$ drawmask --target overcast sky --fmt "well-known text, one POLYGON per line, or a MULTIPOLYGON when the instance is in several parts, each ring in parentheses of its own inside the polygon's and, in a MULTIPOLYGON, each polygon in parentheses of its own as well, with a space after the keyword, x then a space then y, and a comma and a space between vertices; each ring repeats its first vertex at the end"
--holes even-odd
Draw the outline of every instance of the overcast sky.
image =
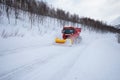
POLYGON ((82 17, 82 16, 89 17, 96 19, 105 21, 106 22, 110 21, 118 17, 119 15, 120 17, 120 0, 45 0, 50 6, 50 3, 53 7, 62 9, 66 11, 68 11, 73 14, 75 14, 73 13, 77 14, 82 17))

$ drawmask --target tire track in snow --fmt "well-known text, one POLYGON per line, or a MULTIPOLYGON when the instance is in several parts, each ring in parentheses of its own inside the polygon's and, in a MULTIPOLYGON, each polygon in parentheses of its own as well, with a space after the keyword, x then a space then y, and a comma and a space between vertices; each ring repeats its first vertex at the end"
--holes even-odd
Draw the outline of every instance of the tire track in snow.
POLYGON ((81 48, 76 51, 76 49, 74 54, 73 52, 73 55, 71 55, 71 58, 69 62, 67 63, 70 63, 59 70, 53 75, 55 76, 51 76, 53 77, 49 80, 62 80, 66 75, 67 77, 67 75, 70 71, 73 66, 74 66, 78 59, 79 59, 80 55, 82 55, 83 51, 86 47, 87 46, 82 46, 81 48), (79 53, 77 51, 81 51, 79 53), (74 57, 73 58, 73 56, 74 56, 74 57))
POLYGON ((56 57, 61 56, 59 55, 63 55, 66 53, 56 53, 58 54, 55 53, 53 54, 50 56, 49 56, 42 60, 40 59, 35 60, 32 62, 24 65, 12 70, 9 72, 4 73, 0 75, 0 80, 10 80, 8 79, 16 80, 16 77, 19 76, 23 76, 28 73, 33 71, 34 70, 47 63, 51 60, 55 58, 56 57))
POLYGON ((81 49, 79 49, 75 48, 75 49, 72 53, 71 50, 66 53, 68 54, 61 55, 56 57, 50 61, 48 62, 50 63, 45 64, 43 67, 38 69, 30 74, 26 77, 21 80, 60 80, 65 77, 70 70, 74 65, 79 58, 82 53, 80 52, 79 54, 78 51, 83 50, 84 46, 82 46, 81 49), (59 70, 54 70, 57 68, 59 70), (77 49, 77 51, 75 50, 77 49), (44 76, 46 77, 43 77, 44 76))
MULTIPOLYGON (((71 50, 73 48, 74 48, 74 46, 72 47, 68 47, 68 51, 69 49, 70 51, 65 52, 64 54, 64 51, 62 52, 57 53, 57 54, 53 52, 55 54, 53 54, 50 56, 49 56, 42 60, 40 59, 35 60, 30 63, 26 64, 22 66, 12 70, 13 71, 7 72, 5 73, 0 75, 0 80, 10 80, 8 79, 16 80, 17 79, 18 80, 18 78, 16 77, 19 77, 20 79, 19 80, 24 80, 22 79, 21 78, 22 78, 26 76, 26 74, 27 74, 31 73, 32 75, 32 71, 33 72, 38 69, 40 68, 38 67, 41 67, 45 65, 50 63, 51 60, 57 60, 55 59, 60 57, 58 56, 62 56, 63 54, 63 56, 67 53, 68 56, 70 52, 71 54, 71 50)), ((54 80, 58 79, 57 75, 58 73, 61 77, 62 79, 63 74, 65 74, 69 72, 69 71, 72 67, 79 57, 81 53, 81 52, 80 53, 79 55, 75 55, 75 58, 72 59, 72 63, 70 59, 68 61, 68 63, 65 63, 68 65, 65 65, 60 69, 56 72, 54 74, 56 77, 57 78, 52 77, 53 75, 50 77, 50 78, 54 80), (65 73, 64 70, 64 69, 66 69, 65 73), (70 60, 70 63, 69 61, 70 60)), ((87 46, 83 45, 84 46, 80 47, 79 51, 81 51, 83 50, 81 49, 85 49, 83 48, 87 46)), ((37 72, 38 74, 38 76, 36 75, 37 78, 39 75, 39 71, 37 72)), ((32 77, 30 75, 30 80, 32 80, 32 77)), ((61 46, 58 47, 61 48, 61 46)), ((67 48, 65 47, 64 47, 65 49, 67 48)), ((59 46, 54 46, 57 47, 59 46)), ((46 47, 45 45, 44 47, 46 47)), ((76 46, 75 48, 77 48, 76 46)), ((52 63, 51 65, 53 65, 52 63)), ((33 79, 34 80, 34 77, 33 79)))
POLYGON ((33 45, 21 47, 7 50, 4 50, 0 51, 0 57, 3 56, 4 56, 17 53, 19 51, 21 51, 29 49, 38 48, 42 48, 47 46, 51 46, 51 44, 47 45, 48 44, 44 45, 33 45))

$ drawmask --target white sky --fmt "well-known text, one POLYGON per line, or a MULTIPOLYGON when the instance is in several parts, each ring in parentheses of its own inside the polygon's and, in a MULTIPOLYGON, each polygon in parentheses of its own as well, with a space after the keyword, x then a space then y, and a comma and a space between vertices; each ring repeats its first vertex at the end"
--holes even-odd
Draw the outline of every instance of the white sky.
POLYGON ((108 22, 118 17, 119 15, 120 17, 120 0, 45 0, 47 3, 52 5, 53 7, 62 9, 66 11, 68 11, 73 14, 75 14, 73 13, 77 14, 82 17, 82 16, 86 17, 90 17, 95 19, 102 20, 106 22, 108 22))

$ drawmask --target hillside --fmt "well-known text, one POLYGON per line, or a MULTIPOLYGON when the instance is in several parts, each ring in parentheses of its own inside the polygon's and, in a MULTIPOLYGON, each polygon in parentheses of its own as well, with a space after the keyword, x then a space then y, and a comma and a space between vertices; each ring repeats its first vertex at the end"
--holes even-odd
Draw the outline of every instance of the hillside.
POLYGON ((119 25, 120 23, 120 17, 118 17, 112 21, 111 24, 115 25, 119 25))
POLYGON ((117 18, 110 23, 116 27, 116 28, 120 29, 120 17, 117 18))
POLYGON ((9 17, 11 14, 12 12, 15 18, 15 23, 17 22, 16 20, 18 19, 21 13, 29 13, 26 15, 29 15, 29 20, 31 21, 31 25, 34 24, 34 23, 37 17, 37 21, 38 23, 40 22, 44 22, 44 19, 47 17, 55 18, 57 20, 63 25, 66 25, 66 23, 68 24, 70 22, 74 24, 81 24, 83 26, 95 31, 103 32, 107 32, 120 33, 120 30, 117 28, 111 25, 109 25, 105 23, 102 21, 97 20, 87 17, 81 17, 77 14, 72 14, 69 12, 67 12, 63 10, 58 8, 54 8, 46 3, 45 1, 39 0, 41 1, 35 0, 23 0, 25 1, 21 0, 4 0, 0 1, 1 10, 0 12, 2 12, 2 10, 6 11, 6 14, 9 21, 10 23, 9 17))

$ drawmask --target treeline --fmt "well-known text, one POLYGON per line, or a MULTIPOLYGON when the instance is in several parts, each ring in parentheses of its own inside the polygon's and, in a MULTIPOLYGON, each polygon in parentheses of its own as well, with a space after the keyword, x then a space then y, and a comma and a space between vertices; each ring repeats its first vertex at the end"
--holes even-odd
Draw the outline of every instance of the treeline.
POLYGON ((52 7, 49 7, 47 3, 43 1, 29 0, 0 0, 0 3, 2 3, 8 6, 10 6, 6 9, 10 9, 8 8, 10 7, 14 7, 15 9, 19 9, 30 12, 30 13, 44 16, 47 16, 60 19, 63 20, 74 22, 77 22, 79 18, 79 16, 75 14, 73 15, 72 15, 68 12, 63 11, 65 10, 60 9, 56 9, 52 7))
POLYGON ((88 29, 93 30, 100 32, 107 32, 120 33, 120 29, 116 28, 115 27, 111 25, 107 25, 107 24, 102 22, 102 21, 95 20, 90 18, 85 17, 80 19, 80 23, 84 26, 86 26, 88 29))
POLYGON ((119 33, 120 33, 120 29, 115 28, 112 26, 106 24, 101 21, 96 20, 89 18, 81 18, 76 14, 71 14, 68 12, 63 11, 65 10, 59 9, 58 8, 56 9, 50 6, 45 2, 44 1, 28 0, 0 0, 0 4, 1 3, 7 6, 5 8, 7 15, 9 20, 9 12, 11 8, 14 8, 15 16, 16 20, 18 18, 19 12, 18 10, 21 10, 29 12, 31 15, 30 14, 31 23, 35 20, 32 18, 36 18, 31 14, 39 15, 37 16, 42 16, 43 19, 46 16, 53 17, 51 18, 56 18, 63 21, 69 21, 73 23, 75 23, 82 24, 82 25, 87 27, 88 29, 102 32, 106 32, 108 31, 116 33, 116 32, 119 33))

